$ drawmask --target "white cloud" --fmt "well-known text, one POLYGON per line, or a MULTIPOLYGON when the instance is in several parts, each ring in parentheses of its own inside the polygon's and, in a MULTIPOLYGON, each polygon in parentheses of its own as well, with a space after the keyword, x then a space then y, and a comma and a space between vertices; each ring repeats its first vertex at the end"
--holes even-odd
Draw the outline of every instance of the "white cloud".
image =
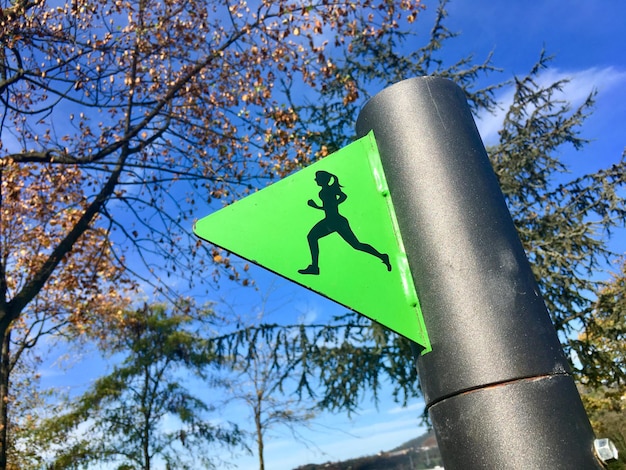
MULTIPOLYGON (((619 86, 626 84, 626 71, 621 71, 613 67, 602 68, 594 67, 578 71, 564 71, 554 68, 549 68, 539 75, 537 81, 538 85, 547 85, 559 80, 568 79, 569 81, 564 87, 562 93, 558 98, 568 101, 574 107, 581 104, 591 92, 598 91, 598 97, 605 97, 619 86)), ((497 132, 501 127, 506 111, 512 102, 514 91, 512 86, 501 91, 497 98, 498 108, 495 113, 481 112, 476 119, 476 123, 482 138, 485 144, 493 144, 497 138, 497 132)))
POLYGON ((405 419, 381 422, 348 430, 353 436, 335 434, 329 442, 324 444, 317 442, 323 453, 303 452, 298 458, 299 465, 309 462, 329 461, 336 461, 376 454, 381 451, 387 451, 409 440, 419 436, 425 429, 420 428, 418 418, 405 419))
MULTIPOLYGON (((312 426, 312 430, 302 431, 315 445, 309 448, 289 438, 284 439, 268 440, 266 447, 266 466, 275 470, 288 470, 307 463, 321 463, 331 461, 337 461, 371 455, 394 448, 401 444, 422 434, 426 430, 420 425, 419 414, 423 406, 423 401, 416 404, 402 408, 397 407, 375 413, 361 412, 351 420, 345 420, 345 417, 329 415, 326 421, 322 416, 317 420, 329 427, 312 426), (291 452, 284 452, 288 446, 291 452)), ((245 468, 250 461, 240 457, 239 468, 245 468)))
POLYGON ((298 317, 298 322, 307 325, 314 324, 319 317, 319 313, 318 309, 314 306, 308 306, 302 310, 298 309, 300 314, 298 317))
MULTIPOLYGON (((353 433, 360 438, 364 439, 371 435, 382 435, 390 433, 394 433, 399 430, 416 429, 418 426, 419 420, 416 412, 415 416, 411 414, 407 417, 403 417, 402 419, 396 419, 389 421, 378 422, 351 430, 351 433, 353 433)), ((397 442, 393 446, 401 444, 401 442, 397 442)))
POLYGON ((425 405, 423 401, 421 401, 408 406, 400 406, 392 408, 387 412, 390 414, 396 414, 410 412, 414 412, 421 413, 423 410, 425 405))

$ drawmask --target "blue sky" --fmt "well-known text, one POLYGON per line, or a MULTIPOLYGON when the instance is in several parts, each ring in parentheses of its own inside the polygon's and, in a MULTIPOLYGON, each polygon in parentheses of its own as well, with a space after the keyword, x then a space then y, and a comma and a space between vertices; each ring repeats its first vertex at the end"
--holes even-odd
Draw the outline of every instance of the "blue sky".
MULTIPOLYGON (((550 67, 541 77, 547 81, 570 76, 573 82, 565 89, 564 97, 577 105, 592 89, 599 91, 595 111, 583 128, 584 136, 593 141, 579 153, 564 148, 561 155, 572 167, 574 174, 591 171, 618 161, 626 145, 626 16, 626 3, 622 0, 539 0, 535 2, 516 0, 452 0, 447 7, 449 14, 447 27, 462 34, 444 46, 445 54, 454 60, 471 53, 480 62, 492 51, 494 65, 503 69, 499 76, 491 76, 490 81, 508 79, 515 75, 524 75, 536 61, 542 48, 555 55, 550 67)), ((418 399, 402 410, 383 391, 378 409, 369 401, 364 402, 361 411, 355 417, 324 415, 312 424, 312 429, 301 432, 314 445, 309 448, 294 440, 288 431, 277 429, 269 434, 266 446, 266 469, 271 470, 288 470, 307 463, 341 460, 390 449, 420 434, 419 419, 424 403, 418 399)), ((253 272, 261 289, 275 288, 275 299, 297 299, 286 310, 273 313, 278 316, 297 315, 310 321, 323 319, 342 312, 342 307, 255 268, 253 272)), ((93 356, 85 355, 89 362, 80 364, 67 374, 57 367, 50 367, 44 373, 48 380, 77 390, 87 385, 92 378, 87 372, 95 370, 93 356)), ((477 123, 486 144, 492 141, 503 114, 478 116, 477 123)), ((416 23, 421 37, 425 37, 431 28, 436 2, 428 1, 426 10, 416 23)), ((224 456, 243 469, 258 468, 255 456, 234 457, 224 456)), ((218 294, 229 303, 242 296, 237 288, 226 288, 218 294)), ((626 252, 626 241, 622 234, 612 241, 617 252, 626 252)), ((504 88, 497 95, 505 106, 512 92, 504 88)), ((240 409, 241 421, 245 424, 245 413, 240 409)))
MULTIPOLYGON (((626 2, 619 0, 582 1, 541 0, 536 2, 479 0, 452 0, 448 5, 447 27, 462 34, 444 46, 445 53, 452 61, 470 53, 480 62, 493 51, 493 65, 503 69, 498 78, 504 80, 516 75, 523 76, 534 65, 542 49, 555 56, 548 70, 543 73, 541 79, 549 82, 570 76, 572 82, 564 89, 564 98, 577 105, 593 90, 598 90, 595 111, 583 126, 583 136, 593 141, 581 151, 575 152, 567 148, 562 148, 562 158, 567 161, 575 175, 592 171, 618 161, 626 145, 626 33, 626 2)), ((299 465, 346 459, 390 449, 420 434, 419 417, 423 409, 423 402, 419 399, 402 409, 383 393, 381 404, 377 410, 371 402, 364 402, 362 411, 351 420, 344 416, 324 416, 318 420, 329 426, 305 434, 318 448, 308 449, 291 438, 287 432, 272 433, 266 448, 266 468, 274 470, 289 470, 299 465)), ((310 319, 340 312, 332 303, 306 294, 302 289, 294 288, 300 301, 297 309, 310 319)), ((494 115, 482 115, 477 118, 477 125, 486 144, 493 142, 503 113, 499 112, 494 115)), ((436 6, 436 2, 426 2, 428 9, 417 22, 420 36, 426 35, 429 31, 436 6)), ((612 245, 615 250, 626 254, 626 240, 622 232, 614 238, 612 245)), ((236 459, 241 469, 256 468, 254 457, 236 459)), ((511 89, 503 89, 498 94, 499 101, 506 105, 511 100, 511 89)), ((291 290, 287 281, 271 279, 279 289, 291 290)))

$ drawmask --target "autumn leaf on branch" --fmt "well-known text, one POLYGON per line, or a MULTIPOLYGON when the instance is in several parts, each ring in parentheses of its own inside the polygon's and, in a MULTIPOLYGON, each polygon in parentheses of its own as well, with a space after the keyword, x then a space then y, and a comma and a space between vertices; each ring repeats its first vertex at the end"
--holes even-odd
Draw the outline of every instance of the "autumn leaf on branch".
MULTIPOLYGON (((14 344, 31 345, 39 333, 97 333, 108 321, 124 321, 118 316, 138 283, 170 301, 181 295, 181 278, 187 281, 186 289, 206 280, 210 284, 223 276, 237 281, 242 274, 226 254, 212 254, 192 237, 193 218, 290 172, 328 151, 300 133, 302 114, 285 98, 288 92, 314 97, 329 78, 343 82, 341 101, 353 104, 359 95, 352 80, 339 77, 334 56, 352 41, 382 37, 400 26, 404 19, 412 22, 421 9, 419 1, 302 2, 298 1, 140 1, 79 0, 56 2, 19 0, 4 8, 0 17, 0 101, 2 105, 0 159, 2 230, 0 261, 0 331, 6 343, 13 332, 14 344)), ((5 404, 12 361, 20 355, 4 358, 0 379, 0 400, 5 404)), ((0 468, 5 467, 6 437, 0 436, 0 468)))

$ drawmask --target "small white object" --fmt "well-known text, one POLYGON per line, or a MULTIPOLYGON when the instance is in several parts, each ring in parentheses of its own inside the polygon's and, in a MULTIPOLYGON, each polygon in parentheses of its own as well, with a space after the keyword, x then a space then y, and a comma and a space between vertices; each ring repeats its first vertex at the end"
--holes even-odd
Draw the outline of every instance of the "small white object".
POLYGON ((597 457, 603 462, 607 462, 611 460, 618 460, 618 451, 616 447, 611 440, 607 438, 597 439, 594 442, 594 447, 597 457))

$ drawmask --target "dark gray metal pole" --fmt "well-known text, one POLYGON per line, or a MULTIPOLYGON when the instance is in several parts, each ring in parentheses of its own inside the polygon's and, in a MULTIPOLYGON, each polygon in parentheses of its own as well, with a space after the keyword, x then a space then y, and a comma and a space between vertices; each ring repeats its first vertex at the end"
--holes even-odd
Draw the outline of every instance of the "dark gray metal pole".
POLYGON ((450 81, 439 78, 425 77, 403 81, 384 90, 366 104, 357 121, 357 135, 362 136, 373 129, 375 135, 433 350, 416 360, 427 409, 438 439, 446 470, 463 469, 577 470, 602 468, 593 451, 594 436, 554 329, 537 286, 462 90, 450 81))

